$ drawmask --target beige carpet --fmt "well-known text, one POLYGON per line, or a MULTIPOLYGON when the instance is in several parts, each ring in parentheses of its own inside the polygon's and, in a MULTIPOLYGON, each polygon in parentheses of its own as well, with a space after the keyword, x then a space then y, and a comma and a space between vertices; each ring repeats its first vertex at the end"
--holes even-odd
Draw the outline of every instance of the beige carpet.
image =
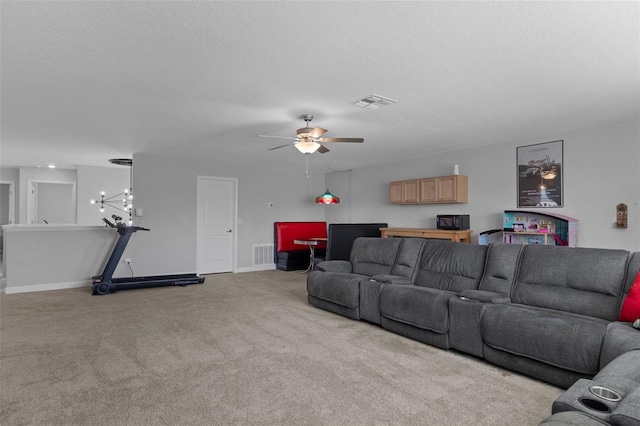
POLYGON ((247 424, 286 425, 536 425, 550 414, 551 404, 561 390, 455 352, 440 350, 391 333, 368 323, 352 320, 312 307, 306 302, 305 275, 295 272, 268 271, 253 273, 209 275, 203 285, 132 290, 104 296, 92 296, 88 288, 0 296, 0 422, 1 426, 32 424, 73 425, 243 425, 247 424))

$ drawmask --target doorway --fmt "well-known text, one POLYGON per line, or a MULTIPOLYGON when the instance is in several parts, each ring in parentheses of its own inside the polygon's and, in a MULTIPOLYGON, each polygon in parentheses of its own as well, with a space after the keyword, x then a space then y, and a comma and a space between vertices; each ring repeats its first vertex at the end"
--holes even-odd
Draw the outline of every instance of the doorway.
MULTIPOLYGON (((14 191, 15 183, 12 181, 0 181, 0 226, 11 224, 15 224, 15 189, 14 191)), ((3 232, 0 232, 0 254, 3 254, 3 232)))
POLYGON ((76 224, 76 182, 46 181, 38 181, 28 180, 29 193, 27 199, 27 224, 76 224))
POLYGON ((197 273, 202 274, 232 272, 234 264, 236 241, 237 179, 198 176, 197 191, 197 273))

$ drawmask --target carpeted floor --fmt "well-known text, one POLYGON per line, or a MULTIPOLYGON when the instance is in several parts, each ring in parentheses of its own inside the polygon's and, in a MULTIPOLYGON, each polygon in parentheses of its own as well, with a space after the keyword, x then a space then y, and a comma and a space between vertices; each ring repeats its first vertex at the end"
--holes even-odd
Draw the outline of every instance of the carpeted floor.
POLYGON ((30 424, 73 425, 377 425, 393 424, 426 425, 536 425, 550 414, 551 404, 561 390, 453 351, 443 351, 391 333, 365 322, 355 321, 314 308, 306 303, 305 274, 273 270, 253 273, 208 275, 205 284, 126 291, 104 296, 92 296, 88 288, 0 296, 0 424, 4 426, 30 424))

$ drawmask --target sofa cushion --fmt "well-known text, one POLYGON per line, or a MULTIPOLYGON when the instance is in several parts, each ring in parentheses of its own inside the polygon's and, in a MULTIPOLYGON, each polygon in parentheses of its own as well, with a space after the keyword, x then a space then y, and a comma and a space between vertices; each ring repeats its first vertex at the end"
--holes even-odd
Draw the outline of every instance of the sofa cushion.
POLYGON ((360 275, 348 273, 312 271, 307 278, 307 288, 308 294, 317 298, 340 305, 353 308, 359 306, 359 282, 363 279, 367 279, 367 277, 360 275))
POLYGON ((402 239, 394 238, 381 238, 359 237, 354 241, 351 254, 352 273, 368 276, 391 274, 402 239))
POLYGON ((339 260, 333 260, 329 261, 325 261, 321 262, 316 265, 316 270, 320 271, 331 272, 344 272, 348 273, 352 272, 352 266, 351 262, 347 261, 339 260))
POLYGON ((448 303, 450 298, 456 297, 455 293, 410 285, 388 285, 380 292, 380 314, 386 318, 438 333, 447 333, 449 329, 448 303))
POLYGON ((484 343, 492 348, 583 374, 590 375, 597 373, 599 365, 599 356, 602 342, 608 322, 597 318, 546 309, 510 304, 490 305, 483 306, 481 329, 484 343))
POLYGON ((623 305, 620 312, 619 321, 628 322, 633 322, 640 317, 640 271, 637 275, 632 287, 624 300, 623 305))
POLYGON ((427 240, 418 238, 402 238, 393 268, 391 272, 391 275, 404 277, 413 281, 418 271, 417 265, 423 249, 427 242, 427 240))
POLYGON ((626 267, 630 252, 622 250, 536 245, 526 245, 524 249, 512 299, 516 303, 601 318, 611 321, 618 319, 620 300, 624 291, 626 267))
POLYGON ((502 294, 510 297, 513 283, 515 278, 516 269, 519 263, 521 254, 524 246, 520 245, 499 243, 493 243, 488 248, 484 273, 481 281, 479 285, 479 289, 502 294))
POLYGON ((477 289, 484 270, 485 258, 487 246, 474 245, 443 240, 430 239, 426 241, 418 265, 418 270, 414 285, 459 293, 469 289, 477 289))

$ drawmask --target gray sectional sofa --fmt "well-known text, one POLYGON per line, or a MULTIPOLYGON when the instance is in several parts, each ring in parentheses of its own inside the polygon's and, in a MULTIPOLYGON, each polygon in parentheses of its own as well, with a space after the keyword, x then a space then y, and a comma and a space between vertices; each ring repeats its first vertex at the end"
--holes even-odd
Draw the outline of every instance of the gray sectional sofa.
MULTIPOLYGON (((612 424, 640 424, 640 332, 627 323, 617 322, 622 303, 640 269, 640 254, 621 250, 534 245, 512 245, 497 243, 487 246, 466 244, 440 240, 412 238, 358 238, 353 245, 350 261, 329 261, 320 263, 307 277, 308 302, 314 306, 354 319, 367 321, 404 336, 444 349, 453 349, 482 358, 492 363, 568 389, 565 395, 570 394, 574 386, 582 385, 576 393, 584 392, 584 381, 597 381, 610 371, 618 371, 626 356, 632 360, 633 380, 616 390, 626 397, 619 401, 634 422, 612 424)), ((572 405, 554 404, 553 411, 559 417, 548 421, 561 422, 572 415, 563 411, 583 412, 596 422, 609 421, 613 406, 604 414, 579 402, 572 405)), ((616 386, 617 382, 605 379, 602 386, 616 386)))

